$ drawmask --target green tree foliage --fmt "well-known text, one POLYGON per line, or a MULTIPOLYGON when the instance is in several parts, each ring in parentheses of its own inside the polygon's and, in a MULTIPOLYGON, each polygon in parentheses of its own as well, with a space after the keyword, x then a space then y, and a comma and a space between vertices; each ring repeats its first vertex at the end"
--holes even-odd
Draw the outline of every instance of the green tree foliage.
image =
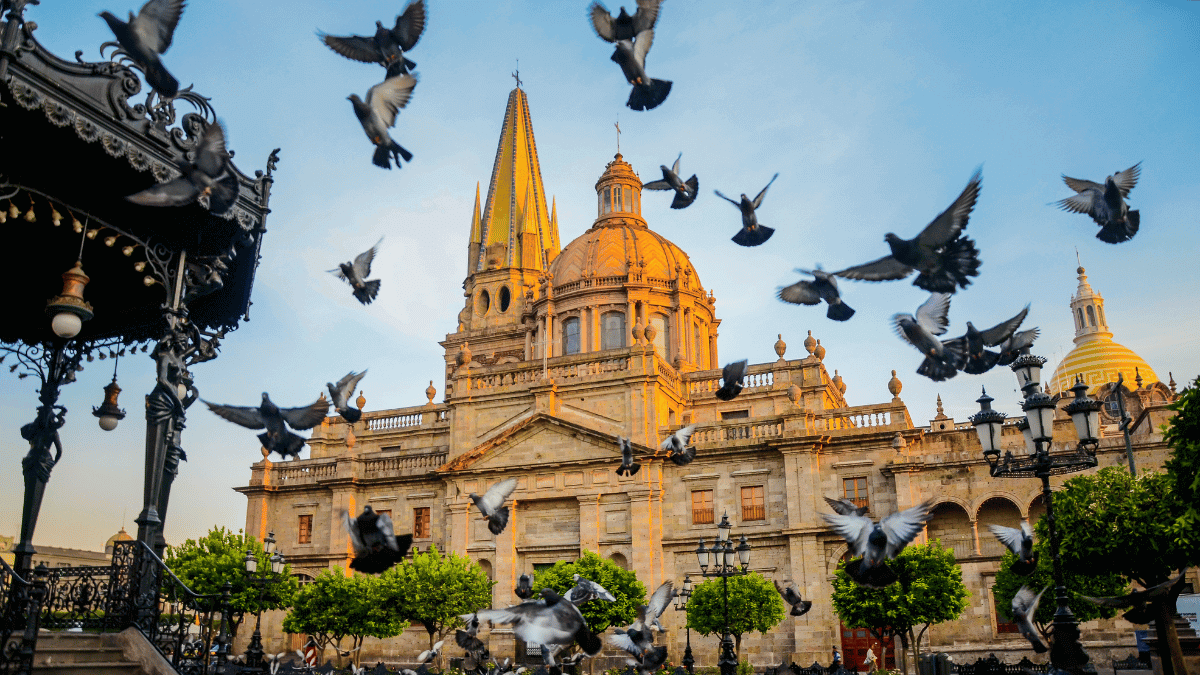
POLYGON ((261 542, 251 536, 217 527, 198 540, 187 540, 181 544, 167 548, 164 561, 180 580, 196 593, 220 595, 225 582, 231 584, 231 619, 230 631, 235 634, 244 616, 258 612, 285 608, 291 605, 293 595, 298 590, 298 582, 291 574, 290 566, 285 564, 282 574, 274 581, 261 588, 250 583, 245 570, 245 557, 248 549, 257 557, 259 570, 270 570, 270 562, 261 542))
POLYGON ((899 637, 904 649, 901 653, 901 670, 905 672, 910 649, 915 664, 921 640, 929 626, 959 618, 966 609, 969 592, 963 583, 961 568, 957 565, 952 549, 942 547, 939 540, 922 545, 909 545, 889 564, 898 577, 898 581, 882 589, 868 588, 855 583, 844 570, 844 563, 840 563, 834 580, 833 607, 844 625, 850 628, 868 628, 882 644, 889 637, 899 637))
MULTIPOLYGON (((1172 449, 1172 454, 1165 467, 1177 497, 1182 503, 1182 511, 1172 526, 1172 533, 1175 537, 1177 546, 1194 551, 1200 551, 1200 480, 1200 378, 1197 378, 1170 407, 1176 414, 1168 423, 1163 438, 1172 449)), ((1191 564, 1200 564, 1200 560, 1193 558, 1191 564)))
MULTIPOLYGON (((1012 599, 1022 586, 1027 584, 1037 592, 1050 585, 1051 589, 1044 594, 1034 617, 1036 625, 1044 637, 1049 637, 1049 627, 1056 609, 1053 585, 1052 557, 1046 523, 1042 520, 1035 527, 1035 539, 1034 549, 1038 556, 1038 566, 1029 576, 1020 576, 1010 570, 1018 558, 1008 551, 1002 559, 1000 568, 996 575, 993 590, 995 604, 1002 616, 1011 618, 1012 599)), ((1068 604, 1079 621, 1087 621, 1099 618, 1109 618, 1117 613, 1113 610, 1108 610, 1081 598, 1080 594, 1095 597, 1114 596, 1123 594, 1127 586, 1125 578, 1116 574, 1081 574, 1064 571, 1064 581, 1069 595, 1068 604)))
MULTIPOLYGON (((369 575, 355 575, 347 577, 341 568, 335 567, 323 572, 295 594, 292 606, 283 623, 284 632, 309 634, 317 641, 319 648, 332 647, 339 650, 358 650, 366 637, 387 638, 399 635, 408 625, 401 617, 385 608, 389 589, 382 579, 369 575), (342 640, 350 637, 349 644, 342 646, 342 640)), ((357 666, 358 651, 354 651, 353 660, 357 666)))
MULTIPOLYGON (((785 618, 783 601, 772 582, 755 572, 746 574, 728 578, 728 608, 729 630, 734 636, 736 650, 739 654, 743 634, 751 632, 767 633, 785 618)), ((710 579, 696 586, 687 606, 687 625, 703 635, 718 634, 722 632, 725 618, 723 579, 710 579)))
POLYGON ((450 631, 465 624, 458 616, 472 613, 491 604, 491 589, 494 584, 479 566, 466 557, 452 553, 444 556, 433 546, 427 551, 405 560, 380 576, 385 588, 387 610, 406 621, 423 624, 429 635, 430 648, 450 631))
POLYGON ((553 566, 536 574, 533 584, 535 594, 546 586, 562 594, 575 586, 574 575, 577 574, 598 584, 607 590, 617 599, 614 603, 595 599, 579 607, 592 632, 598 633, 612 626, 623 627, 633 622, 638 606, 646 603, 646 588, 637 578, 635 573, 623 569, 593 552, 588 551, 574 562, 560 561, 553 566))

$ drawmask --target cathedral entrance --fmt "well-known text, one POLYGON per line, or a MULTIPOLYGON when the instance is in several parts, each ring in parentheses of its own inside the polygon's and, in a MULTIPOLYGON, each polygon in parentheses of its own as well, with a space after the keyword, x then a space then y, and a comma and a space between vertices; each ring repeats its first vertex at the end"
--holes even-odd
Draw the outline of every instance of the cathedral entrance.
POLYGON ((883 643, 886 650, 886 661, 881 653, 878 640, 867 628, 848 628, 844 625, 840 625, 843 667, 849 670, 864 671, 867 649, 872 649, 880 667, 890 670, 896 668, 894 640, 890 638, 883 643))

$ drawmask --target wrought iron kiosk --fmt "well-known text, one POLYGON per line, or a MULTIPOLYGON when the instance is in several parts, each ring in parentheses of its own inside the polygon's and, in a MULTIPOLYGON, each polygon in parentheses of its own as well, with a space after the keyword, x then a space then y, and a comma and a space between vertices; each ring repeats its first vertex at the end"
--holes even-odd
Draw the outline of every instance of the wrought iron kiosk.
MULTIPOLYGON (((233 208, 221 215, 210 212, 206 198, 183 207, 155 208, 133 204, 124 197, 180 175, 179 165, 194 159, 198 138, 217 119, 208 99, 185 87, 174 98, 163 99, 143 84, 144 75, 113 42, 100 46, 102 61, 64 60, 51 53, 34 37, 37 26, 25 13, 38 0, 0 0, 0 223, 5 223, 6 245, 24 261, 0 267, 0 280, 9 290, 6 321, 0 324, 0 352, 11 377, 40 379, 36 417, 20 431, 30 448, 21 465, 25 481, 21 531, 13 568, 0 564, 0 672, 27 672, 31 667, 40 617, 50 617, 51 602, 80 602, 57 597, 51 574, 31 570, 34 531, 51 471, 65 453, 57 431, 66 423, 67 410, 57 402, 61 386, 75 380, 85 361, 140 348, 156 361, 156 380, 147 396, 143 508, 137 518, 137 543, 113 558, 130 558, 119 580, 107 583, 103 624, 114 630, 135 626, 153 640, 161 626, 164 580, 162 527, 174 478, 185 455, 181 441, 188 407, 199 397, 190 367, 216 357, 222 337, 249 316, 250 296, 262 242, 278 150, 267 159, 266 169, 250 177, 233 168, 240 190, 233 208)), ((115 379, 96 415, 110 428, 125 414, 116 405, 115 379)))

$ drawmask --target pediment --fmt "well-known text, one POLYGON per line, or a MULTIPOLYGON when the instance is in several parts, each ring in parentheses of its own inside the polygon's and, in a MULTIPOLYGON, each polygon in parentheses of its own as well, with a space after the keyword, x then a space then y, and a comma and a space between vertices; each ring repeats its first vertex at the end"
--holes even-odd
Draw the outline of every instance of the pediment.
MULTIPOLYGON (((540 413, 517 422, 482 444, 439 467, 438 472, 494 470, 528 470, 532 467, 538 467, 591 464, 620 464, 620 454, 617 437, 555 416, 540 413)), ((645 448, 635 444, 635 452, 639 455, 649 451, 645 448)))

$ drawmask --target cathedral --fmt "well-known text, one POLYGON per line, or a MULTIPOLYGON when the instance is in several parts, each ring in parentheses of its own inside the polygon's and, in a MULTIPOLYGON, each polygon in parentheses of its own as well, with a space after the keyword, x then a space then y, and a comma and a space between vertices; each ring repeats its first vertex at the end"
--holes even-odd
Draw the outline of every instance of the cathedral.
MULTIPOLYGON (((485 201, 478 190, 470 227, 464 306, 446 339, 443 399, 431 381, 423 406, 365 412, 357 424, 330 416, 312 433, 309 460, 254 463, 248 484, 236 490, 247 497, 246 532, 261 538, 272 530, 294 573, 304 580, 349 561, 350 545, 339 514, 371 507, 392 517, 398 532, 413 532, 415 549, 437 548, 471 557, 494 580, 493 607, 515 604, 516 577, 590 550, 637 574, 649 591, 666 580, 702 579, 694 551, 701 536, 711 542, 723 513, 753 548, 749 570, 794 586, 814 604, 808 615, 786 618, 769 633, 743 636, 741 657, 763 668, 783 661, 828 663, 833 646, 856 664, 868 647, 867 632, 842 628, 830 602, 830 579, 848 547, 820 518, 824 496, 849 498, 875 518, 934 498, 935 513, 921 539, 936 538, 954 550, 971 595, 961 620, 931 628, 929 646, 962 662, 992 653, 1011 663, 1033 652, 997 607, 990 592, 1003 550, 984 525, 1036 520, 1044 512, 1037 480, 992 480, 971 423, 937 412, 933 419, 915 420, 901 397, 902 382, 881 372, 878 403, 850 406, 845 399, 846 383, 824 365, 825 350, 813 336, 774 343, 777 361, 749 365, 744 391, 732 402, 716 399, 720 376, 716 300, 683 250, 654 231, 641 214, 641 178, 618 153, 596 180, 596 219, 582 235, 561 247, 555 203, 547 205, 526 93, 519 86, 510 93, 485 201), (493 536, 467 495, 517 475, 509 526, 493 536), (697 460, 677 467, 656 450, 662 437, 693 423, 697 460), (617 476, 618 436, 630 437, 642 469, 634 476, 617 476)), ((1116 381, 1121 374, 1138 467, 1160 467, 1169 453, 1159 431, 1174 393, 1135 353, 1111 340, 1101 299, 1079 267, 1079 286, 1071 304, 1077 343, 1046 384, 1066 404, 1076 375, 1106 404, 1099 466, 1125 464, 1125 443, 1118 429, 1116 381)), ((1115 618, 1083 625, 1084 644, 1096 662, 1135 651, 1133 626, 1115 618)), ((425 630, 418 625, 390 640, 366 639, 361 661, 410 662, 427 645, 425 630)), ((282 612, 263 617, 268 652, 297 647, 305 637, 281 634, 282 612)), ((526 650, 506 627, 490 630, 491 654, 524 658, 526 650)), ((678 663, 684 650, 683 612, 664 613, 671 662, 678 663)), ((697 666, 716 665, 717 638, 693 636, 697 666)), ((1059 409, 1054 445, 1075 443, 1071 419, 1059 409)), ((1024 448, 1015 420, 1003 428, 1004 447, 1024 448)))

